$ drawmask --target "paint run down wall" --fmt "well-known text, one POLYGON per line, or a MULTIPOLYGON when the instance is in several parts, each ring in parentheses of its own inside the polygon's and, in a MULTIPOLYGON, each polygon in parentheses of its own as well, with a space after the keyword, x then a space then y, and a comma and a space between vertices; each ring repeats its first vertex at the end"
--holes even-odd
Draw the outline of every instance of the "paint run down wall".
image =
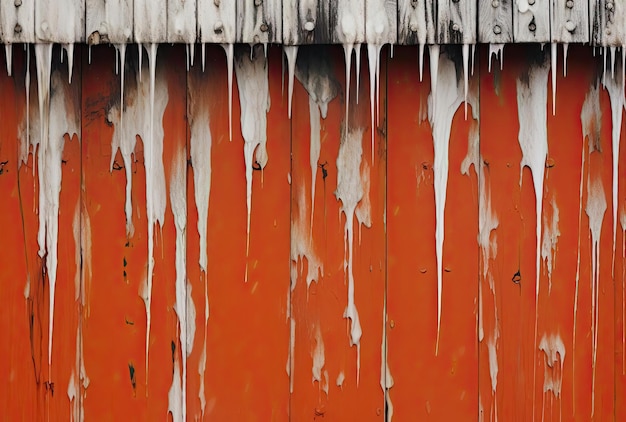
POLYGON ((310 46, 275 48, 243 45, 207 46, 202 62, 194 65, 189 47, 157 45, 77 48, 74 54, 48 43, 13 50, 10 75, 0 75, 2 126, 0 130, 0 193, 3 197, 0 291, 0 326, 6 341, 0 351, 0 414, 12 419, 58 418, 63 419, 249 419, 420 420, 430 416, 441 420, 574 419, 619 420, 626 417, 625 393, 626 197, 622 120, 625 105, 623 51, 573 47, 560 65, 556 50, 533 45, 477 48, 431 46, 425 60, 423 48, 384 48, 375 41, 362 52, 354 36, 341 47, 310 46))

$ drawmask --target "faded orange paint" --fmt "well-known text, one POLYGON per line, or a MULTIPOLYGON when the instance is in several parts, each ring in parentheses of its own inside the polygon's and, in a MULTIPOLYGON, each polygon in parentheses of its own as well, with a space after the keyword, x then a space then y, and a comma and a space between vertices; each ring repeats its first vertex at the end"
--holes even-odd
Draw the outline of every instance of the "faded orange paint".
MULTIPOLYGON (((600 117, 595 150, 591 154, 581 128, 581 107, 591 86, 599 83, 599 68, 586 47, 570 47, 567 78, 558 66, 556 116, 552 116, 551 89, 548 81, 547 123, 548 145, 542 216, 544 237, 557 208, 559 233, 551 278, 542 258, 538 304, 536 308, 535 194, 529 169, 520 169, 519 126, 516 82, 541 55, 538 46, 507 46, 503 72, 495 65, 489 74, 486 50, 480 48, 469 91, 478 92, 480 119, 464 118, 462 104, 454 113, 451 130, 443 260, 442 321, 437 355, 437 270, 435 253, 434 148, 428 115, 429 71, 420 83, 415 48, 397 47, 392 58, 382 50, 380 112, 372 157, 367 58, 363 52, 358 105, 353 63, 350 99, 345 98, 345 72, 341 47, 316 47, 316 54, 329 58, 338 93, 321 125, 321 150, 316 176, 315 202, 311 204, 310 124, 308 92, 295 80, 292 121, 287 118, 287 80, 283 91, 279 48, 269 49, 268 166, 253 173, 250 250, 246 257, 246 191, 238 87, 233 85, 233 141, 229 141, 227 67, 221 46, 208 46, 205 72, 197 62, 190 72, 203 81, 197 90, 190 89, 183 46, 159 46, 157 75, 167 82, 169 100, 163 117, 166 212, 164 227, 155 229, 154 270, 148 375, 145 362, 146 310, 139 292, 147 277, 146 178, 142 139, 138 139, 132 170, 133 234, 127 237, 124 211, 126 178, 120 153, 110 171, 113 126, 107 120, 107 110, 119 102, 120 76, 115 74, 114 49, 94 46, 90 65, 84 48, 77 48, 72 91, 81 114, 81 134, 64 142, 52 367, 47 367, 49 282, 37 253, 37 169, 33 169, 33 155, 18 171, 19 125, 25 113, 25 53, 15 47, 14 78, 0 72, 0 192, 3 197, 0 230, 5 240, 0 246, 0 325, 0 420, 69 420, 72 409, 68 396, 69 378, 84 366, 89 382, 77 389, 86 420, 152 420, 166 417, 175 361, 182 362, 179 322, 175 312, 176 234, 169 193, 174 160, 181 153, 187 161, 186 273, 195 309, 195 336, 187 362, 187 417, 214 420, 385 420, 383 326, 387 336, 387 362, 394 382, 388 393, 395 420, 494 420, 590 420, 626 419, 624 360, 624 235, 617 224, 615 272, 612 276, 611 105, 607 92, 599 85, 600 117), (345 101, 349 100, 349 128, 363 128, 361 173, 370 170, 371 229, 354 223, 355 301, 363 331, 360 344, 360 370, 357 378, 357 347, 350 345, 350 320, 343 317, 348 297, 344 214, 337 196, 337 158, 345 128, 345 101), (208 104, 212 143, 212 177, 208 224, 208 267, 205 275, 199 268, 199 240, 187 112, 191 96, 202 97, 208 104), (607 206, 601 227, 598 342, 594 405, 592 409, 592 259, 589 218, 585 212, 589 176, 601 179, 607 206), (308 258, 292 262, 290 237, 302 214, 312 236, 311 247, 322 263, 321 276, 307 288, 308 258), (498 245, 488 260, 478 244, 479 209, 489 201, 498 223, 489 238, 498 245), (566 352, 549 366, 540 345, 543 335, 561 338, 566 352), (478 129, 480 159, 463 175, 461 165, 470 154, 469 134, 478 129), (312 378, 318 332, 325 344, 320 384, 312 378), (561 393, 543 392, 547 376, 562 377, 561 393), (73 228, 75 217, 91 243, 75 242, 73 228), (579 237, 580 265, 576 330, 574 316, 579 237), (206 365, 204 386, 198 371, 206 338, 206 365), (209 303, 208 323, 205 328, 205 285, 209 303), (85 296, 84 308, 75 290, 75 280, 85 296), (581 171, 583 179, 582 212, 579 203, 581 171), (200 390, 207 401, 202 416, 200 390), (83 355, 76 347, 82 334, 83 355), (308 226, 313 206, 313 228, 308 226)), ((126 73, 126 105, 133 101, 132 90, 137 70, 137 48, 128 46, 126 73)), ((618 214, 626 211, 626 167, 620 166, 618 214)), ((31 114, 38 115, 34 53, 31 57, 31 114)), ((68 76, 55 48, 53 68, 68 76)), ((626 160, 626 148, 621 147, 620 165, 626 160)))

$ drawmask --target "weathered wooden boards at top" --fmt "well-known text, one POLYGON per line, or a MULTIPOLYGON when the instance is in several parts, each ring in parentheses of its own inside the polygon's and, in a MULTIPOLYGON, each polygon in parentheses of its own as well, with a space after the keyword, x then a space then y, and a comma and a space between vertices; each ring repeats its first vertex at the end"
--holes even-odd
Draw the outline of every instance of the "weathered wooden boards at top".
POLYGON ((85 41, 90 44, 138 42, 205 43, 281 43, 288 45, 344 43, 346 38, 354 38, 355 43, 372 42, 374 31, 385 43, 412 44, 448 44, 552 42, 620 46, 625 43, 623 2, 612 0, 366 0, 336 2, 329 0, 65 0, 60 3, 41 0, 6 0, 0 3, 0 41, 5 43, 28 42, 49 42, 68 43, 85 41), (388 25, 382 25, 382 16, 387 16, 388 25))

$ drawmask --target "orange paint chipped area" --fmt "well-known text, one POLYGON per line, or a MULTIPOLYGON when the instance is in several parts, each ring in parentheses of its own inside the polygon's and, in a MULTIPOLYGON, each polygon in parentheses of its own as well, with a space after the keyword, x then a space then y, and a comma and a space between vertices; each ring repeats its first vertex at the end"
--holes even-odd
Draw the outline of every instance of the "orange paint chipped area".
MULTIPOLYGON (((420 83, 415 48, 397 47, 392 60, 384 48, 381 57, 380 113, 371 124, 368 61, 363 48, 358 96, 354 62, 347 99, 343 50, 337 46, 301 47, 293 97, 293 119, 288 120, 287 75, 281 75, 281 50, 271 47, 267 59, 270 101, 267 117, 267 167, 253 171, 249 250, 246 254, 246 185, 239 85, 233 85, 233 140, 229 140, 227 66, 222 46, 207 46, 205 71, 198 63, 186 75, 184 46, 158 46, 157 79, 167 87, 168 99, 162 120, 165 209, 164 226, 155 226, 151 324, 146 362, 146 309, 142 297, 148 269, 148 218, 146 210, 146 139, 139 137, 130 164, 133 233, 127 233, 125 209, 126 165, 120 152, 111 153, 112 138, 121 125, 109 111, 120 106, 120 80, 112 47, 93 47, 91 65, 84 48, 77 48, 73 83, 68 89, 81 118, 80 135, 64 139, 52 364, 48 367, 49 281, 44 258, 38 257, 38 173, 32 154, 18 167, 20 126, 25 114, 25 54, 16 48, 13 79, 0 73, 0 111, 5 123, 0 129, 0 230, 5 240, 0 246, 0 329, 5 340, 0 350, 0 420, 67 420, 73 417, 100 420, 151 420, 173 416, 177 368, 183 366, 183 332, 194 335, 187 348, 185 398, 187 420, 419 420, 430 418, 441 420, 620 420, 625 418, 623 232, 618 220, 614 277, 612 271, 611 104, 588 47, 570 47, 567 78, 558 66, 556 116, 552 116, 550 75, 546 108, 548 153, 543 184, 542 237, 537 251, 534 177, 521 163, 517 82, 543 55, 537 46, 507 46, 505 69, 494 66, 489 74, 486 49, 480 48, 469 84, 471 101, 465 120, 462 102, 451 114, 442 268, 442 313, 437 354, 437 283, 434 147, 429 112, 430 74, 420 83), (211 181, 206 232, 207 272, 200 269, 200 239, 194 177, 208 167, 191 155, 191 108, 195 99, 205 105, 211 137, 211 181), (362 331, 358 347, 352 344, 354 319, 347 318, 350 279, 345 196, 337 182, 350 163, 338 164, 338 157, 350 144, 356 132, 362 150, 356 170, 363 190, 353 221, 354 302, 362 331), (182 169, 186 202, 185 249, 178 250, 172 200, 175 166, 182 169), (594 265, 592 232, 594 215, 585 213, 588 202, 601 192, 608 204, 600 226, 599 259, 594 265), (597 85, 597 111, 590 118, 592 139, 583 139, 581 112, 586 98, 597 85), (187 282, 187 326, 181 327, 176 298, 177 274, 187 282), (308 90, 331 89, 326 119, 310 111, 322 98, 310 99, 308 90), (311 136, 319 120, 319 159, 311 159, 311 136), (536 254, 543 250, 537 295, 535 274, 536 254), (185 257, 184 274, 177 273, 176 258, 185 257)), ((128 46, 125 70, 125 117, 137 102, 137 48, 128 46)), ((31 55, 30 116, 39 116, 34 54, 31 55)), ((54 50, 52 68, 66 78, 68 70, 54 50)), ((624 212, 624 177, 619 177, 618 218, 624 212)), ((462 62, 456 60, 457 87, 463 88, 462 62)), ((441 53, 461 58, 461 50, 451 47, 441 53)), ((149 78, 147 56, 144 52, 142 78, 149 78)), ((139 126, 144 115, 125 122, 139 126)))

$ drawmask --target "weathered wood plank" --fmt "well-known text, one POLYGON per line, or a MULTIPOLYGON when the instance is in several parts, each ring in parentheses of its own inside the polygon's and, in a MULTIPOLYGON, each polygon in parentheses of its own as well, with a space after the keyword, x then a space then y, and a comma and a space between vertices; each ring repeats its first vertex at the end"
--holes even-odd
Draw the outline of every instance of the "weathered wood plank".
POLYGON ((478 14, 479 18, 478 29, 478 38, 480 43, 510 43, 513 39, 513 17, 512 0, 493 0, 489 1, 478 1, 478 14))
POLYGON ((134 0, 134 33, 136 42, 141 43, 162 43, 167 41, 167 0, 134 0))
POLYGON ((167 5, 167 41, 173 43, 195 43, 196 39, 197 31, 196 25, 197 21, 196 16, 196 0, 168 0, 167 5))
POLYGON ((236 41, 243 43, 278 43, 282 42, 282 0, 237 0, 237 17, 236 21, 237 29, 237 36, 236 41))
POLYGON ((237 3, 234 0, 222 2, 218 0, 197 0, 197 22, 198 38, 201 43, 234 43, 236 38, 236 7, 237 3))
POLYGON ((361 0, 343 0, 345 1, 335 3, 331 2, 330 6, 329 21, 329 26, 333 28, 331 36, 333 43, 344 44, 360 44, 365 42, 365 2, 361 0))
POLYGON ((6 43, 15 43, 26 42, 31 43, 35 41, 34 13, 35 9, 35 0, 21 0, 21 2, 3 1, 0 2, 0 25, 2 29, 2 41, 6 43))
POLYGON ((88 44, 113 43, 123 43, 132 42, 133 34, 133 0, 86 0, 86 35, 88 44))
POLYGON ((442 0, 437 2, 437 33, 436 42, 443 44, 471 44, 476 43, 477 37, 476 19, 477 9, 476 1, 470 0, 442 0))
POLYGON ((515 0, 513 11, 514 37, 514 42, 550 42, 550 0, 515 0))
POLYGON ((366 0, 365 17, 366 19, 365 23, 366 39, 368 43, 381 45, 384 44, 395 44, 397 41, 397 0, 366 0))
POLYGON ((36 41, 41 42, 53 42, 66 44, 85 41, 85 0, 59 0, 55 1, 43 0, 35 0, 35 31, 36 41))
POLYGON ((435 41, 436 27, 436 6, 434 0, 398 0, 398 43, 402 45, 425 44, 433 44, 435 41))
POLYGON ((329 20, 329 12, 330 4, 329 0, 283 0, 283 44, 288 45, 313 44, 326 44, 331 42, 331 28, 329 20))
POLYGON ((590 34, 590 42, 595 45, 610 46, 620 46, 624 45, 626 38, 624 31, 625 20, 623 2, 610 0, 590 0, 589 4, 590 34))
POLYGON ((587 0, 551 0, 551 42, 561 42, 565 43, 574 42, 586 43, 590 41, 589 32, 589 4, 587 0))

